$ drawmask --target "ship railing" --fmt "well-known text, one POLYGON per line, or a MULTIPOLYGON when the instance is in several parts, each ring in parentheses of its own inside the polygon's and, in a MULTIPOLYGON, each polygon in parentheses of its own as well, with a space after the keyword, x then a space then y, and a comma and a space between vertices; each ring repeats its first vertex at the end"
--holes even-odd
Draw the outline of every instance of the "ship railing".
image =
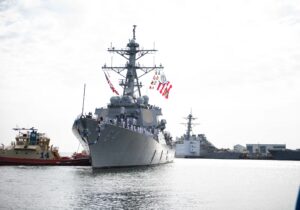
POLYGON ((146 135, 154 138, 157 135, 158 131, 157 129, 153 129, 147 128, 149 129, 136 125, 136 121, 134 119, 130 119, 124 120, 123 119, 118 122, 119 121, 115 118, 116 119, 107 119, 103 121, 105 122, 100 122, 99 124, 101 127, 102 123, 106 124, 115 125, 119 127, 123 128, 140 133, 140 134, 144 134, 146 135))
POLYGON ((96 116, 95 118, 91 112, 87 113, 89 114, 84 113, 86 114, 81 114, 76 117, 76 120, 83 118, 96 119, 96 116))

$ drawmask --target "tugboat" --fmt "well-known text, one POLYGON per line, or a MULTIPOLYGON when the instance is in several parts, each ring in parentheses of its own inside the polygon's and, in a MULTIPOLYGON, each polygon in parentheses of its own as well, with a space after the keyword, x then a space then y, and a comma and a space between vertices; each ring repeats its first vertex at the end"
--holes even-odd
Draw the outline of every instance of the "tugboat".
POLYGON ((196 125, 195 124, 191 122, 197 118, 194 118, 192 114, 189 114, 187 118, 188 122, 184 124, 188 125, 187 126, 187 133, 182 136, 176 140, 176 150, 175 157, 178 158, 196 158, 219 159, 238 159, 243 158, 244 153, 229 150, 227 149, 219 149, 214 146, 211 142, 209 142, 204 134, 192 135, 191 136, 192 130, 192 125, 196 125))
POLYGON ((15 139, 16 141, 11 144, 12 145, 5 149, 4 144, 0 150, 0 165, 79 165, 83 166, 86 165, 90 165, 89 156, 86 154, 74 153, 72 157, 60 157, 57 147, 49 146, 50 140, 44 133, 37 132, 37 129, 32 127, 28 129, 24 128, 14 128, 18 133, 15 139))
MULTIPOLYGON (((153 105, 149 104, 149 97, 145 95, 141 96, 141 90, 142 84, 139 79, 150 72, 164 68, 160 66, 143 67, 136 62, 145 55, 156 51, 155 49, 147 50, 139 48, 139 44, 136 41, 135 31, 136 27, 134 24, 133 33, 133 38, 130 40, 125 49, 116 49, 112 47, 108 49, 108 52, 117 53, 127 60, 125 67, 109 67, 105 65, 101 68, 105 71, 111 70, 124 77, 120 82, 120 86, 124 88, 122 96, 112 96, 107 107, 96 108, 94 116, 91 112, 87 115, 81 114, 75 121, 72 128, 73 132, 85 148, 89 151, 93 168, 129 167, 136 166, 145 166, 173 162, 175 151, 170 133, 165 131, 166 125, 166 119, 158 119, 162 114, 161 108, 153 105)), ((119 94, 105 76, 113 92, 119 94)))

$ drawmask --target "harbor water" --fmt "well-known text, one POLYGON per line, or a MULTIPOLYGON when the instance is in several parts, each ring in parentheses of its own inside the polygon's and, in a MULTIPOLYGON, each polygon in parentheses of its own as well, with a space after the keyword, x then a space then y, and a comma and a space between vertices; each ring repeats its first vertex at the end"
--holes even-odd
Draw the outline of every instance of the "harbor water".
POLYGON ((151 167, 95 170, 85 166, 52 166, 47 167, 35 166, 0 166, 0 209, 105 209, 265 209, 280 210, 295 209, 296 201, 300 183, 300 161, 243 160, 180 159, 175 159, 174 163, 151 167))

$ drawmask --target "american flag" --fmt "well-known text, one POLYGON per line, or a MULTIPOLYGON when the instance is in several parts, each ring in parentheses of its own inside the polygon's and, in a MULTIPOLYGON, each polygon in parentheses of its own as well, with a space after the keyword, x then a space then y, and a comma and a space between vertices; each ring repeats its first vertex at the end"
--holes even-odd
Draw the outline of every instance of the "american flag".
POLYGON ((170 90, 171 90, 172 86, 170 82, 166 80, 166 78, 164 74, 160 74, 156 72, 154 76, 150 85, 149 89, 154 89, 156 86, 156 90, 160 92, 159 93, 167 99, 168 99, 170 90))
POLYGON ((104 72, 106 79, 112 91, 118 95, 119 95, 119 94, 116 89, 115 89, 113 85, 109 79, 106 73, 104 72))
POLYGON ((157 89, 162 95, 163 96, 167 99, 168 99, 170 90, 171 90, 172 86, 172 85, 169 81, 165 83, 162 83, 160 81, 157 87, 157 89))

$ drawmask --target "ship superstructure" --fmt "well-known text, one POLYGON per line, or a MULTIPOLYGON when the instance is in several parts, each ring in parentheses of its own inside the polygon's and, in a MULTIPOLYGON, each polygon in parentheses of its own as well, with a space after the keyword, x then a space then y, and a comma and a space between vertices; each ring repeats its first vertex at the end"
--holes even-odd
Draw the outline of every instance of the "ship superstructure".
MULTIPOLYGON (((166 120, 158 118, 163 114, 161 108, 149 104, 149 97, 145 95, 141 96, 141 90, 142 84, 139 79, 150 72, 162 70, 163 66, 151 66, 147 67, 137 64, 137 60, 148 54, 157 51, 154 49, 146 50, 140 48, 136 40, 135 30, 137 26, 133 26, 133 36, 125 49, 116 49, 112 46, 107 52, 116 53, 126 59, 126 66, 109 66, 105 65, 101 68, 105 71, 113 71, 124 77, 119 84, 123 88, 123 92, 121 96, 112 96, 107 107, 96 108, 95 114, 81 115, 76 119, 73 125, 73 132, 89 152, 91 156, 92 164, 93 168, 118 167, 149 165, 164 163, 173 161, 175 152, 170 133, 165 131, 166 125, 166 120)), ((118 92, 110 85, 111 89, 118 94, 118 92)))

